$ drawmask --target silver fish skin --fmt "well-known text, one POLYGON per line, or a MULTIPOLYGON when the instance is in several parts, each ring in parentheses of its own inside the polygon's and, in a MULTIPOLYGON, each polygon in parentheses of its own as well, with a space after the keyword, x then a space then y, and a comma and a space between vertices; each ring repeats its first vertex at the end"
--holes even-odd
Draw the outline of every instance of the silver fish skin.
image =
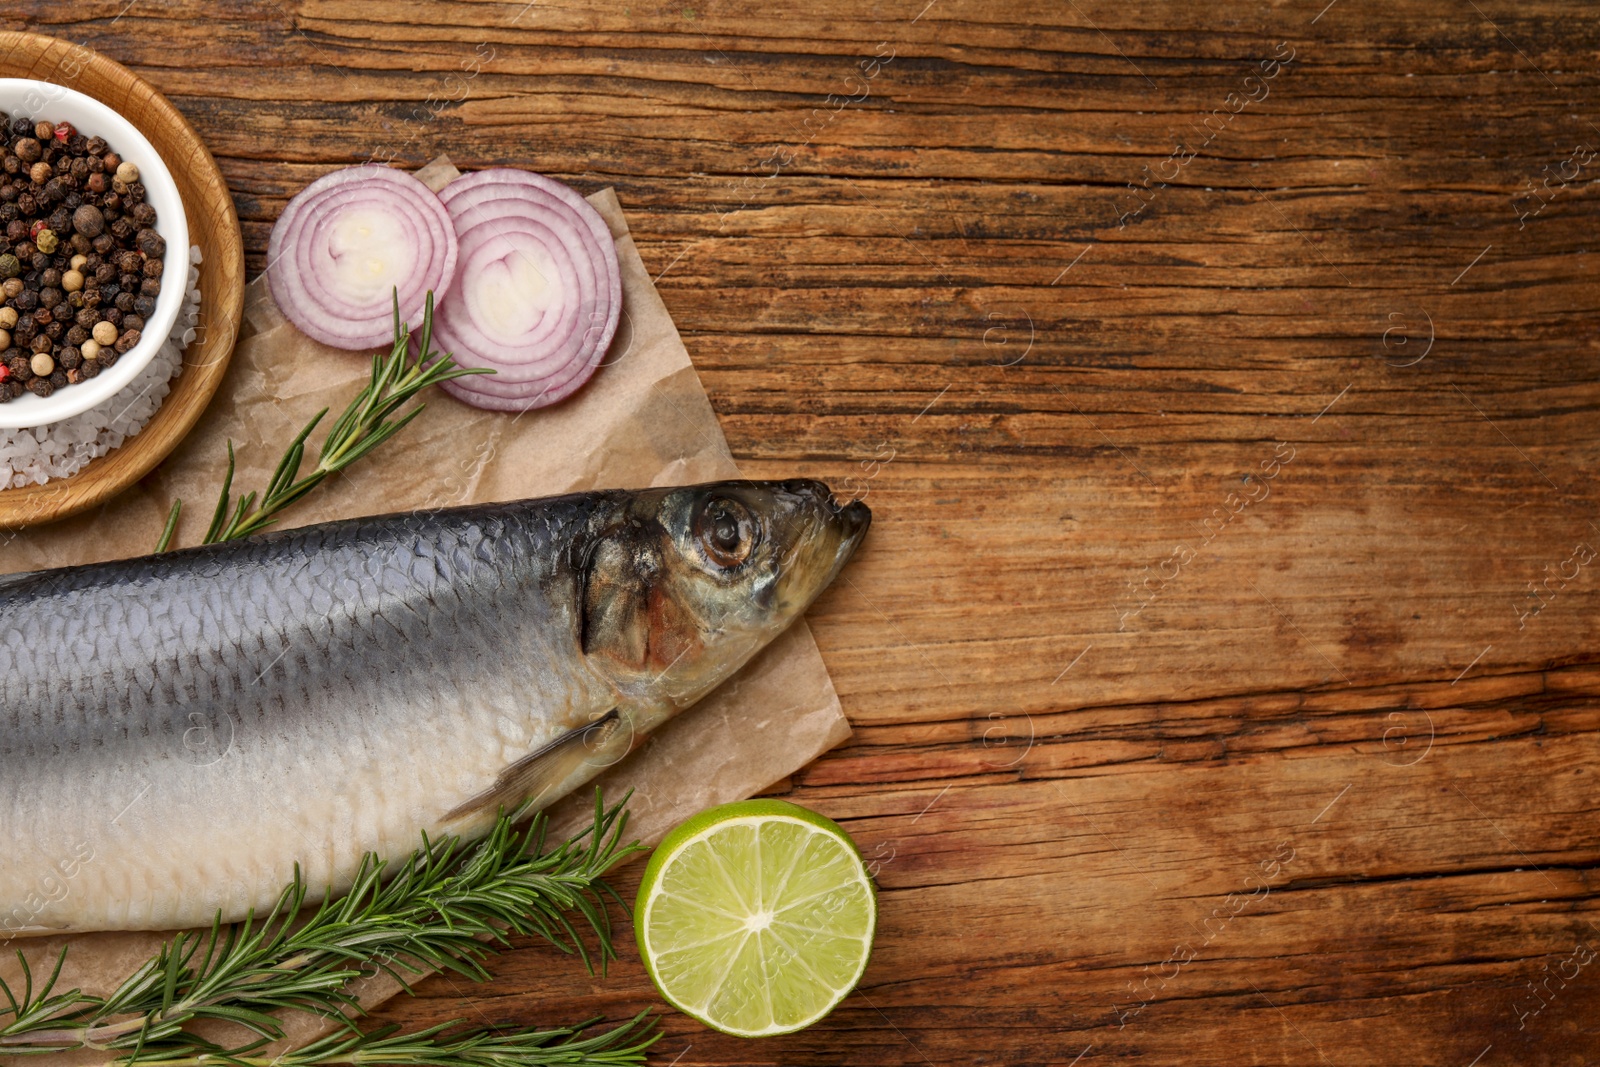
POLYGON ((481 835, 502 807, 549 804, 621 758, 652 729, 714 688, 800 615, 855 550, 871 518, 862 504, 838 505, 820 482, 790 481, 606 492, 336 522, 163 555, 0 578, 0 937, 77 930, 181 928, 266 910, 298 864, 314 898, 347 888, 364 852, 403 859, 429 834, 481 835))

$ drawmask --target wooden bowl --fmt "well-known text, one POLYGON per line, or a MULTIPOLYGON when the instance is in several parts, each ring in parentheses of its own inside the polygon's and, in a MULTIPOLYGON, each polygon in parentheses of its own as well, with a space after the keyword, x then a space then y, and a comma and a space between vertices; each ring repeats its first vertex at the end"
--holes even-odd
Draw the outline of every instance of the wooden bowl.
POLYGON ((183 369, 162 405, 140 433, 70 477, 35 485, 0 490, 0 527, 15 527, 53 521, 96 506, 153 470, 191 429, 222 382, 240 326, 245 278, 242 237, 232 198, 212 156, 184 117, 149 84, 119 64, 83 46, 35 33, 0 32, 0 77, 32 78, 68 86, 113 108, 142 132, 172 171, 185 206, 192 243, 202 249, 199 280, 201 303, 196 337, 185 349, 183 369))

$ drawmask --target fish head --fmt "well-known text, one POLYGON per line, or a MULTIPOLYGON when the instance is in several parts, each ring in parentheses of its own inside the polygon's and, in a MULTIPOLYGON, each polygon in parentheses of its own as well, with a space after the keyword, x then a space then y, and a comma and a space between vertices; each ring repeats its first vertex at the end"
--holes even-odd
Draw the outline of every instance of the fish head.
POLYGON ((812 480, 732 481, 632 494, 593 541, 582 577, 581 642, 587 660, 642 716, 639 726, 687 707, 726 679, 799 617, 840 571, 864 537, 872 516, 863 502, 839 504, 825 484, 812 480))

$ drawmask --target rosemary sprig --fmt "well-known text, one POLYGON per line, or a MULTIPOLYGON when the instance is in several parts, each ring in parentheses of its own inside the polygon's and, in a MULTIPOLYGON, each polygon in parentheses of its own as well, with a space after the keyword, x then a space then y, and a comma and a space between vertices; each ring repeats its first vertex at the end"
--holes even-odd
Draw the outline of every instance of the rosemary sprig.
POLYGON ((643 1053, 658 1040, 646 1011, 610 1030, 585 1039, 578 1035, 601 1020, 593 1019, 572 1028, 502 1032, 485 1029, 461 1029, 458 1021, 407 1034, 400 1034, 396 1025, 354 1035, 338 1031, 299 1049, 273 1056, 218 1053, 151 1055, 139 1061, 154 1067, 206 1067, 213 1064, 232 1064, 241 1067, 323 1067, 327 1065, 383 1064, 440 1067, 558 1067, 565 1065, 627 1065, 643 1063, 643 1053))
MULTIPOLYGON (((394 299, 395 340, 389 354, 374 354, 369 382, 336 420, 320 446, 316 467, 300 477, 307 440, 329 411, 325 407, 294 437, 264 489, 231 501, 235 461, 232 443, 228 443, 228 467, 203 545, 245 537, 261 531, 276 521, 277 514, 320 485, 329 476, 351 465, 400 431, 427 406, 421 403, 399 417, 393 417, 420 392, 443 381, 493 370, 458 367, 447 353, 442 355, 431 349, 433 322, 433 293, 427 293, 419 339, 419 356, 414 361, 409 355, 410 327, 401 321, 397 293, 394 299)), ((170 545, 182 510, 182 500, 175 500, 155 552, 165 552, 170 545)))
MULTIPOLYGON (((363 860, 351 891, 340 900, 326 899, 308 918, 300 915, 307 889, 298 871, 265 919, 177 935, 107 997, 53 992, 66 954, 65 947, 50 978, 36 990, 24 958, 24 988, 20 998, 0 980, 9 1011, 0 1010, 0 1052, 26 1054, 85 1047, 128 1052, 121 1059, 130 1065, 192 1056, 241 1057, 284 1035, 278 1010, 308 1012, 342 1021, 347 1038, 367 1040, 350 1019, 361 1007, 346 987, 355 978, 387 972, 409 991, 408 978, 442 969, 479 982, 490 977, 483 963, 518 935, 538 936, 594 965, 579 924, 597 939, 601 966, 615 957, 606 900, 620 900, 602 876, 642 848, 621 842, 628 818, 622 803, 608 808, 597 791, 594 821, 583 833, 546 852, 546 817, 537 814, 525 830, 514 829, 515 817, 502 814, 486 839, 466 847, 455 837, 428 840, 385 882, 385 863, 371 853, 363 860), (257 1036, 243 1045, 225 1049, 183 1028, 198 1019, 234 1023, 257 1036)), ((432 1032, 405 1038, 413 1043, 438 1037, 432 1032)), ((337 1054, 360 1052, 366 1046, 357 1042, 337 1054)))

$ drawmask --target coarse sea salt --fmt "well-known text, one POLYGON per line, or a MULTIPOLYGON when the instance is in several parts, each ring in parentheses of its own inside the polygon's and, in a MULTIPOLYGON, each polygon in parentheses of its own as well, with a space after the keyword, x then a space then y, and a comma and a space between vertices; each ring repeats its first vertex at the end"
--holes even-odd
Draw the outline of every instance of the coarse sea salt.
POLYGON ((170 336, 142 371, 120 392, 95 407, 70 418, 52 424, 26 429, 0 430, 0 487, 15 488, 72 476, 94 459, 107 454, 141 431, 171 390, 171 383, 182 371, 184 350, 195 337, 201 297, 198 281, 201 250, 192 245, 184 302, 170 336))

